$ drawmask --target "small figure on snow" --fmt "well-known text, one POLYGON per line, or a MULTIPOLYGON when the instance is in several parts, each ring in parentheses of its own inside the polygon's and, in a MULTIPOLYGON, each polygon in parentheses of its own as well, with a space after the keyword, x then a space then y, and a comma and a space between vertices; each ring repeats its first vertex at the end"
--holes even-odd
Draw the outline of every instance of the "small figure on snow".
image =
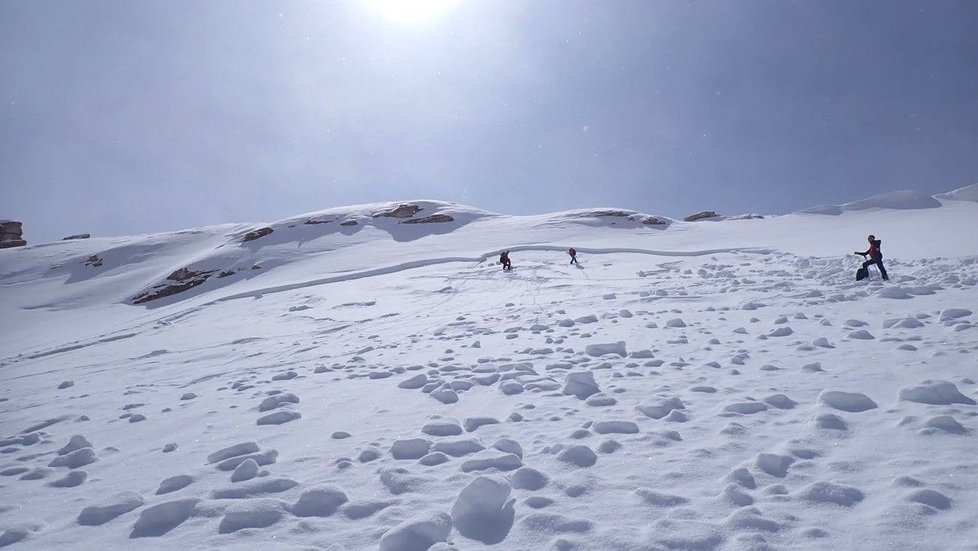
POLYGON ((499 261, 502 265, 504 271, 510 271, 512 268, 511 262, 509 258, 509 251, 504 251, 500 254, 499 261))
POLYGON ((881 244, 881 240, 877 240, 874 235, 868 235, 869 248, 866 252, 861 252, 857 251, 853 254, 861 255, 865 258, 868 254, 870 258, 863 263, 861 269, 861 273, 863 277, 859 277, 860 273, 857 273, 857 280, 862 279, 868 275, 868 266, 875 264, 878 268, 881 276, 884 281, 889 279, 885 268, 882 261, 881 244))
POLYGON ((576 250, 572 247, 567 250, 570 257, 570 264, 574 265, 575 264, 579 265, 579 264, 576 258, 576 254, 577 254, 576 250))

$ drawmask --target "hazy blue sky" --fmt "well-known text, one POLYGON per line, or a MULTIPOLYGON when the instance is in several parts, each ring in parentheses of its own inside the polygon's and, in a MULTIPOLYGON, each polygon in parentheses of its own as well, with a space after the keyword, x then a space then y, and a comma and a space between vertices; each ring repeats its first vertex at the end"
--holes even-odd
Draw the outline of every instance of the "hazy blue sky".
POLYGON ((224 222, 267 221, 344 204, 415 198, 452 200, 500 212, 522 214, 592 206, 617 206, 676 217, 707 208, 725 212, 784 212, 906 188, 935 193, 978 182, 978 1, 818 0, 675 1, 463 0, 439 15, 413 22, 390 17, 367 2, 177 1, 0 0, 0 216, 24 221, 28 241, 39 242, 78 232, 113 235, 161 231, 224 222))

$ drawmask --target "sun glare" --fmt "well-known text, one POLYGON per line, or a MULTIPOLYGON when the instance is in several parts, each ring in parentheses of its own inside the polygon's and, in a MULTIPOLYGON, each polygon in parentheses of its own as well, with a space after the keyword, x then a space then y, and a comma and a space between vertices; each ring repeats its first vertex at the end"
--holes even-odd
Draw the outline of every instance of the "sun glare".
POLYGON ((458 4, 458 0, 364 0, 369 7, 382 16, 398 21, 408 23, 419 22, 434 17, 447 11, 458 4))

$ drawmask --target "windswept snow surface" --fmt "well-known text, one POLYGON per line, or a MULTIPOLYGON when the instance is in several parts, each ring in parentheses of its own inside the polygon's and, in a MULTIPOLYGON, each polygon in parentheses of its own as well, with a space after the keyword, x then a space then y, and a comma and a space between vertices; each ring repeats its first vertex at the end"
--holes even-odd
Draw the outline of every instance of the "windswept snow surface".
POLYGON ((966 191, 933 198, 937 208, 860 208, 829 216, 807 214, 690 224, 611 208, 514 218, 434 201, 355 206, 314 213, 267 225, 228 225, 168 234, 62 242, 0 251, 0 546, 15 549, 322 549, 337 550, 514 549, 660 550, 665 549, 978 549, 978 457, 975 438, 978 420, 978 206, 966 191), (868 232, 882 238, 891 281, 853 281, 868 232), (202 283, 137 306, 142 292, 189 281, 195 272, 202 283), (494 257, 510 249, 515 270, 502 273, 494 257), (568 246, 575 246, 582 266, 568 266, 568 246))
POLYGON ((837 206, 825 206, 806 209, 800 212, 820 214, 840 214, 845 211, 854 211, 870 209, 899 209, 904 210, 934 208, 940 207, 942 204, 937 198, 914 191, 902 190, 887 193, 837 206))

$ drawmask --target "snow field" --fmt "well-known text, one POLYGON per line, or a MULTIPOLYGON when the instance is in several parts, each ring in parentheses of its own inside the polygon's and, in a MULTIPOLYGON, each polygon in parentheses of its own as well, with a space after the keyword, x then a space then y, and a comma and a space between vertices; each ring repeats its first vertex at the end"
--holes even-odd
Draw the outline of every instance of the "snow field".
MULTIPOLYGON (((286 266, 287 276, 243 289, 209 290, 157 309, 91 302, 87 327, 77 327, 72 309, 9 311, 19 317, 73 324, 69 330, 4 352, 0 367, 0 492, 0 545, 15 548, 214 548, 220 546, 382 550, 466 549, 975 549, 978 536, 972 517, 978 506, 978 460, 975 453, 978 336, 975 303, 978 268, 975 256, 888 258, 892 282, 854 282, 855 257, 818 257, 749 248, 684 256, 613 251, 597 238, 579 267, 568 266, 558 247, 526 248, 513 255, 515 271, 504 275, 491 260, 434 263, 317 284, 321 277, 286 266)), ((453 255, 447 240, 429 243, 441 259, 453 255)), ((576 244, 589 233, 565 226, 576 244)), ((47 289, 51 282, 17 283, 47 289)))

